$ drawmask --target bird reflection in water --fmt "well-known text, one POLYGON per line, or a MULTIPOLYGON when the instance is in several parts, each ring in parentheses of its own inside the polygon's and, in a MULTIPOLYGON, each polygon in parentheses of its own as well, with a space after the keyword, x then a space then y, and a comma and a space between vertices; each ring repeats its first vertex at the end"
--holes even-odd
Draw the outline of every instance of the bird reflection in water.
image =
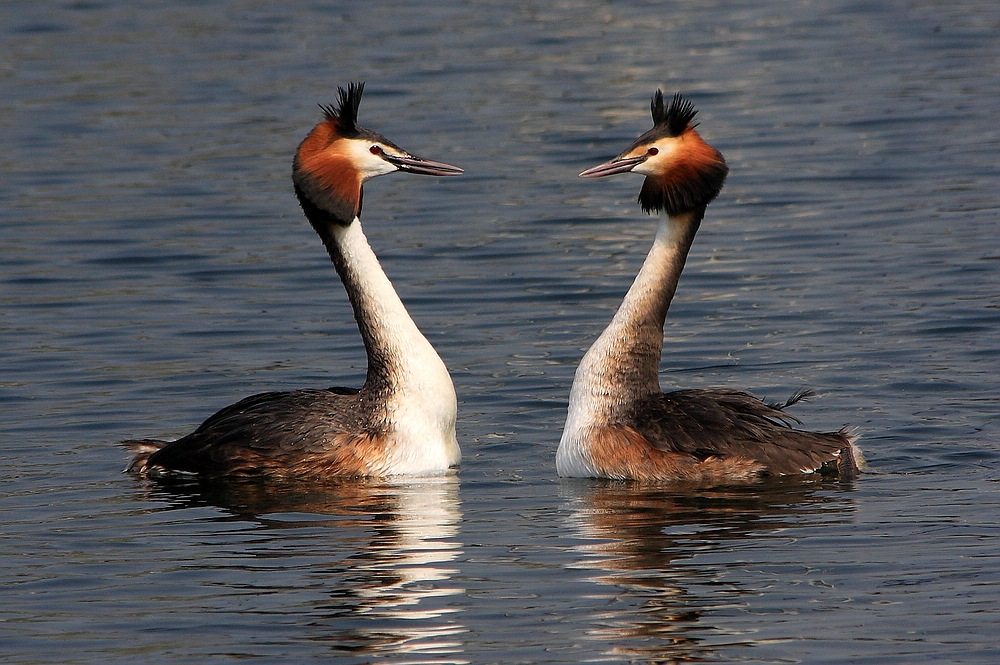
POLYGON ((830 503, 846 505, 842 499, 822 494, 822 481, 795 479, 774 479, 757 487, 700 488, 646 485, 627 482, 584 480, 562 483, 570 515, 570 527, 584 540, 576 548, 574 568, 595 571, 586 580, 606 590, 589 596, 606 608, 591 615, 587 639, 607 643, 607 655, 642 662, 672 663, 712 660, 719 649, 752 646, 746 634, 727 633, 710 624, 712 613, 737 603, 750 591, 727 578, 726 570, 692 563, 696 555, 727 551, 759 536, 765 537, 788 526, 801 524, 805 515, 822 511, 826 521, 843 519, 840 510, 831 510, 830 503))
POLYGON ((396 481, 356 480, 323 485, 267 482, 204 482, 153 486, 151 499, 169 500, 173 509, 213 505, 228 512, 226 519, 255 522, 254 539, 241 554, 266 564, 261 568, 240 560, 240 567, 254 569, 253 589, 258 597, 285 594, 277 620, 282 623, 289 611, 297 615, 296 625, 306 630, 310 640, 325 643, 333 652, 361 655, 405 655, 408 660, 430 658, 436 663, 464 663, 462 635, 468 631, 459 621, 460 604, 449 601, 466 591, 450 581, 457 572, 456 561, 462 551, 457 535, 461 516, 456 475, 396 481), (295 595, 308 588, 307 603, 295 595), (316 587, 324 588, 317 602, 316 587))

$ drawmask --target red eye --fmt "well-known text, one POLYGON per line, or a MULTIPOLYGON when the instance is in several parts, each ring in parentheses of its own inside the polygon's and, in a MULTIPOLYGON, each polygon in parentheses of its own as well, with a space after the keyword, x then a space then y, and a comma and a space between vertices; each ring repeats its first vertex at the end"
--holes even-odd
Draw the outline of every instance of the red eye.
POLYGON ((382 148, 379 145, 375 144, 377 145, 372 145, 369 150, 371 154, 376 155, 381 155, 383 152, 382 148))
POLYGON ((654 147, 650 147, 647 151, 647 155, 649 156, 653 156, 657 155, 659 151, 658 148, 654 147))

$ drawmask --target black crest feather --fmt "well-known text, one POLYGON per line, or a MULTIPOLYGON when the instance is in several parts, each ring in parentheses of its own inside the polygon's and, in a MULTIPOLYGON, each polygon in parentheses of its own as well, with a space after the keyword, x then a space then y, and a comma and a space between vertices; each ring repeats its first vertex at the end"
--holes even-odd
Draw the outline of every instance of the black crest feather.
POLYGON ((358 111, 365 86, 365 82, 351 82, 346 89, 338 85, 338 99, 337 106, 329 105, 320 105, 327 118, 337 123, 340 134, 345 137, 349 137, 360 134, 362 130, 357 122, 358 111))
POLYGON ((678 92, 674 95, 668 108, 665 105, 662 91, 658 89, 654 95, 651 104, 651 113, 655 128, 665 132, 670 136, 679 136, 689 127, 694 127, 698 124, 692 122, 697 112, 692 102, 686 99, 678 92))
MULTIPOLYGON (((710 147, 715 157, 686 164, 683 170, 676 166, 674 175, 668 178, 649 176, 645 179, 638 200, 642 209, 648 213, 664 211, 672 215, 705 207, 717 196, 722 187, 728 172, 728 168, 722 155, 710 147)), ((657 89, 650 104, 654 127, 638 138, 622 155, 628 154, 638 147, 651 143, 664 137, 678 137, 697 126, 693 120, 697 112, 693 104, 679 93, 674 95, 668 107, 665 103, 662 91, 657 89)))

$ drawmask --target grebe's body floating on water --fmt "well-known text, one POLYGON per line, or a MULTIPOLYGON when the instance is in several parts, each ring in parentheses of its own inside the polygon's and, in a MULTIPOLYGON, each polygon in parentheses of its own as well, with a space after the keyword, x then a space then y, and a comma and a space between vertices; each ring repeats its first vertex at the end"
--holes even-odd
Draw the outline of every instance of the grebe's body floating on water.
POLYGON ((270 392, 251 396, 212 415, 195 431, 175 441, 137 440, 123 442, 136 454, 129 471, 156 476, 184 473, 205 477, 256 476, 317 479, 327 477, 437 474, 459 463, 461 456, 455 433, 457 399, 447 368, 411 319, 366 240, 360 221, 363 183, 374 177, 398 171, 435 176, 449 176, 463 173, 458 167, 414 157, 382 136, 356 124, 364 84, 351 84, 346 90, 340 87, 337 107, 322 107, 326 116, 299 145, 293 164, 293 183, 303 211, 322 240, 347 291, 367 353, 367 377, 361 390, 337 388, 270 392))
POLYGON ((662 393, 658 376, 665 318, 688 253, 706 209, 721 189, 729 169, 720 153, 704 141, 695 130, 693 105, 677 94, 667 107, 659 90, 651 104, 654 125, 616 158, 580 173, 582 177, 593 178, 628 172, 646 175, 638 200, 644 212, 663 212, 653 246, 613 320, 581 360, 572 386, 567 420, 555 459, 559 476, 706 483, 750 482, 764 475, 785 475, 825 471, 851 479, 857 474, 861 456, 848 432, 816 433, 794 429, 791 424, 798 421, 783 410, 810 394, 801 392, 782 405, 769 405, 746 393, 733 390, 685 390, 662 393))

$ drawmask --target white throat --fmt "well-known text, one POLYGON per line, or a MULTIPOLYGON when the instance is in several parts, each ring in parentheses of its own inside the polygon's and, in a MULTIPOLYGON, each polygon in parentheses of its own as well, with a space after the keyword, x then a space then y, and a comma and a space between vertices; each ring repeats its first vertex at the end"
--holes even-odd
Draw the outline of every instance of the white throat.
POLYGON ((365 236, 359 219, 355 218, 352 224, 332 227, 333 238, 340 250, 346 267, 345 287, 355 291, 352 295, 359 326, 366 327, 369 362, 367 387, 377 372, 386 382, 385 410, 392 434, 393 443, 385 472, 389 474, 405 473, 410 475, 436 472, 458 463, 461 457, 455 431, 457 400, 453 384, 446 366, 411 318, 378 261, 365 236))
POLYGON ((594 428, 611 424, 616 413, 637 399, 660 391, 658 373, 663 344, 663 323, 693 237, 687 217, 664 217, 660 219, 654 242, 640 270, 611 322, 586 353, 578 366, 570 393, 567 418, 556 457, 557 470, 560 476, 585 477, 596 475, 586 448, 589 432, 594 428))

